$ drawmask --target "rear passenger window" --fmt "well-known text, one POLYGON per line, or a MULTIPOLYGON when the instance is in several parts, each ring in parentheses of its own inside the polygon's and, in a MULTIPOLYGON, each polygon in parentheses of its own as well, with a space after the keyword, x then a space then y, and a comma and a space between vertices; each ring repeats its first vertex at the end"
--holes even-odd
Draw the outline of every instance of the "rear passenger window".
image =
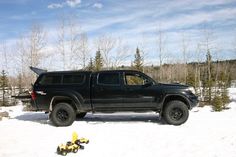
POLYGON ((113 85, 118 85, 120 84, 119 73, 100 73, 98 79, 98 84, 113 85))
POLYGON ((63 80, 63 84, 82 84, 83 83, 85 79, 85 75, 81 75, 83 74, 79 75, 64 75, 63 80))
POLYGON ((62 79, 61 75, 44 75, 39 82, 39 84, 46 85, 56 84, 60 84, 61 83, 61 79, 62 79))

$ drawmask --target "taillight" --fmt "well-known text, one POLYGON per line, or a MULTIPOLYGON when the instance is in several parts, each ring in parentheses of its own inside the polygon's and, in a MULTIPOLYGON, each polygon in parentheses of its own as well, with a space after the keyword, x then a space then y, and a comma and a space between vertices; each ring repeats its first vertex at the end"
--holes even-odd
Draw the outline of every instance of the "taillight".
POLYGON ((35 100, 36 99, 36 95, 35 91, 32 91, 31 96, 32 100, 35 100))

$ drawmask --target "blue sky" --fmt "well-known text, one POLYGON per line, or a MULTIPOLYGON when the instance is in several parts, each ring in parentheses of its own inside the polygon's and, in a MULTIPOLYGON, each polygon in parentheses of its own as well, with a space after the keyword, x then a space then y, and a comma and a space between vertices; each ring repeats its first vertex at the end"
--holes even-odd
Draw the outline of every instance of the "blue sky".
POLYGON ((58 20, 58 16, 63 13, 72 13, 77 15, 80 24, 82 28, 88 35, 91 40, 103 34, 111 34, 115 37, 119 37, 125 40, 134 51, 137 46, 143 47, 147 54, 147 58, 153 65, 156 62, 154 58, 158 56, 157 47, 157 30, 160 26, 164 33, 166 42, 165 49, 166 53, 173 58, 181 59, 181 42, 183 32, 188 38, 190 45, 187 50, 190 52, 196 51, 196 44, 202 41, 203 34, 202 28, 211 29, 214 34, 213 40, 215 45, 215 51, 219 51, 216 59, 225 59, 229 58, 236 59, 236 53, 233 48, 236 43, 236 0, 165 0, 167 1, 159 0, 36 0, 0 0, 0 42, 12 43, 22 34, 27 33, 32 23, 40 23, 47 30, 49 35, 54 35, 57 28, 58 20))

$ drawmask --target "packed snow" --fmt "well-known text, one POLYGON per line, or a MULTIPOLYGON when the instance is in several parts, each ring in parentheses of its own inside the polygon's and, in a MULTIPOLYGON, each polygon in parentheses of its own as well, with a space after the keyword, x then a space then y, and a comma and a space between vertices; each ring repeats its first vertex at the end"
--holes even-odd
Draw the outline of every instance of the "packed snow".
POLYGON ((54 127, 50 122, 47 115, 42 112, 23 112, 20 104, 14 107, 0 108, 0 112, 8 111, 11 118, 4 118, 0 123, 0 157, 48 157, 57 156, 56 149, 59 144, 64 143, 71 140, 72 133, 76 131, 80 137, 84 137, 89 139, 90 143, 86 145, 84 150, 79 150, 76 154, 72 153, 67 154, 68 157, 73 157, 77 156, 84 157, 129 157, 133 156, 138 157, 236 157, 236 89, 231 88, 229 91, 232 102, 229 105, 229 109, 222 112, 213 112, 210 107, 199 108, 197 107, 193 109, 187 122, 180 126, 173 126, 164 124, 158 120, 158 114, 152 113, 141 113, 143 114, 129 113, 101 114, 88 114, 84 119, 75 121, 72 126, 66 127, 54 127))

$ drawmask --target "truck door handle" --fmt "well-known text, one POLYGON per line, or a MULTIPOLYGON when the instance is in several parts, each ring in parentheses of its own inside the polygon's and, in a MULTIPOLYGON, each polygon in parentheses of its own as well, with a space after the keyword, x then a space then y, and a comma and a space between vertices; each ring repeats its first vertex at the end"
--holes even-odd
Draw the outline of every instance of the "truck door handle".
POLYGON ((36 93, 41 95, 45 95, 48 94, 43 91, 36 91, 36 93))

